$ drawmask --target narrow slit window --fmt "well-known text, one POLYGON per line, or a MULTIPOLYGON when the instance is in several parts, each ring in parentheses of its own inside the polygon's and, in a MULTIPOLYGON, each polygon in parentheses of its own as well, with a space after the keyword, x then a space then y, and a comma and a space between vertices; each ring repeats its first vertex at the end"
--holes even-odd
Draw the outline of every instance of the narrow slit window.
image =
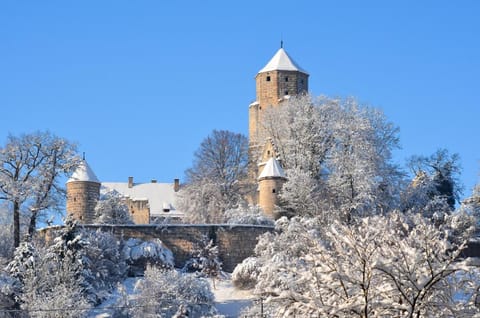
POLYGON ((266 79, 266 81, 269 81, 267 82, 271 81, 271 77, 269 76, 267 76, 266 79))

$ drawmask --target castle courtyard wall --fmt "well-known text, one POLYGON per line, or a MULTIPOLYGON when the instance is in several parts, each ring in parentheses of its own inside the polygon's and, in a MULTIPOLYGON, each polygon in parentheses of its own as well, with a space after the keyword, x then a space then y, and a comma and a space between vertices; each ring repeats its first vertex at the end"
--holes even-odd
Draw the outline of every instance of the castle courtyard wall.
MULTIPOLYGON (((79 225, 85 228, 95 230, 99 229, 103 231, 113 233, 118 239, 138 238, 144 240, 160 239, 173 253, 176 267, 182 267, 188 259, 192 257, 192 252, 196 245, 201 242, 204 236, 213 240, 219 251, 219 256, 223 264, 223 271, 232 272, 236 265, 240 263, 246 258, 254 255, 254 250, 259 236, 267 232, 273 232, 274 228, 269 226, 253 225, 232 225, 228 224, 212 225, 190 225, 180 224, 158 225, 88 225, 79 225)), ((46 239, 51 238, 55 234, 50 233, 59 227, 52 227, 41 230, 40 232, 46 239)))

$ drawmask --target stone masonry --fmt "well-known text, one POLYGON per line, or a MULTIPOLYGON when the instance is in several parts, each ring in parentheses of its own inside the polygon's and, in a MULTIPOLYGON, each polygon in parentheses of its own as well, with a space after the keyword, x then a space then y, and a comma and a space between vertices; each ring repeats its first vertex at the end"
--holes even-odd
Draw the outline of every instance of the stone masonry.
MULTIPOLYGON (((274 228, 269 226, 247 225, 231 225, 227 224, 215 225, 194 225, 170 224, 168 225, 80 225, 85 228, 95 230, 100 229, 103 231, 112 233, 119 238, 127 239, 130 238, 138 238, 143 240, 160 239, 173 253, 175 260, 175 266, 181 268, 192 255, 191 254, 196 244, 202 241, 204 236, 212 240, 219 250, 219 256, 223 264, 223 271, 232 272, 236 265, 240 263, 246 258, 254 255, 254 250, 259 236, 267 232, 273 232, 274 228)), ((40 232, 47 240, 55 235, 50 232, 55 231, 56 227, 52 227, 41 230, 40 232)))

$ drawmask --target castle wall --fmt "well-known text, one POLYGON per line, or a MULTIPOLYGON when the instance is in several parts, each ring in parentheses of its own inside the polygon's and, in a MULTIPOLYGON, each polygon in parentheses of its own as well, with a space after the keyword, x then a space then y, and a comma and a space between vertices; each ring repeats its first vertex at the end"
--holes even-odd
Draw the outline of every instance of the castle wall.
MULTIPOLYGON (((253 256, 258 237, 262 234, 268 232, 273 232, 275 228, 267 226, 243 225, 193 225, 171 224, 168 225, 84 225, 85 228, 96 230, 97 229, 112 233, 119 238, 127 239, 130 238, 138 238, 144 240, 159 239, 171 250, 174 255, 176 267, 182 267, 189 258, 191 258, 191 253, 195 246, 205 236, 213 240, 219 251, 219 256, 223 263, 223 271, 232 272, 236 265, 240 263, 249 256, 253 256)), ((47 239, 53 237, 52 232, 57 228, 54 227, 41 230, 41 234, 47 239)))

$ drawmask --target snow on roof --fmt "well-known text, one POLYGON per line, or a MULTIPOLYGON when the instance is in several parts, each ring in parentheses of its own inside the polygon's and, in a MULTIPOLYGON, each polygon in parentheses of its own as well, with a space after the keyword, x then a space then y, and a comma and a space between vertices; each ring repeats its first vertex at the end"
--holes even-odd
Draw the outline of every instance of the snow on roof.
POLYGON ((307 74, 309 74, 299 66, 286 52, 283 48, 280 48, 267 64, 265 67, 261 69, 258 73, 260 73, 277 70, 290 71, 298 71, 307 74))
POLYGON ((122 195, 128 197, 133 200, 148 200, 151 216, 159 216, 184 214, 176 209, 176 193, 174 189, 174 183, 135 183, 130 189, 127 182, 102 182, 101 187, 101 193, 104 194, 110 191, 114 190, 118 192, 122 195), (163 211, 169 208, 169 211, 163 211))
POLYGON ((285 175, 284 170, 276 159, 272 157, 268 160, 259 177, 258 178, 259 180, 265 178, 277 177, 286 178, 285 175))
POLYGON ((95 174, 86 161, 87 160, 82 160, 72 175, 67 181, 67 183, 71 182, 80 181, 86 181, 100 183, 100 182, 95 174))

